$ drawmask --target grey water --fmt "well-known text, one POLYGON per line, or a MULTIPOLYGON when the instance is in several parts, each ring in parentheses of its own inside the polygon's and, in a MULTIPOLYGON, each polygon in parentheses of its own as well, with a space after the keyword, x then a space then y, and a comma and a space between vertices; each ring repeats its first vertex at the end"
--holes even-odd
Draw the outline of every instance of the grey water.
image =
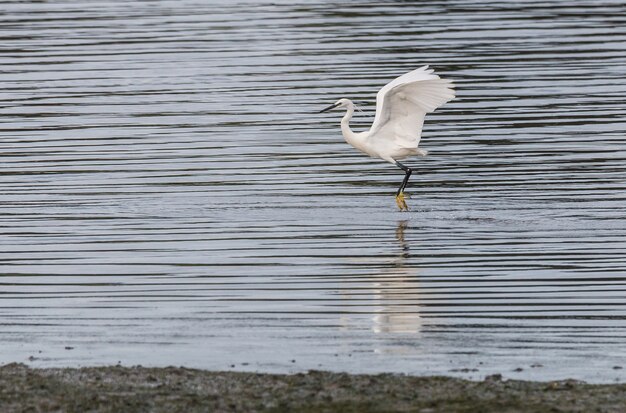
POLYGON ((543 380, 573 378, 596 382, 626 381, 626 7, 622 1, 324 1, 155 1, 4 1, 0 8, 0 363, 23 362, 33 366, 141 365, 292 373, 314 369, 369 373, 444 374, 478 379, 497 372, 511 378, 543 380), (406 161, 416 169, 409 185, 409 212, 399 212, 393 199, 403 172, 389 164, 360 155, 343 141, 338 125, 341 113, 316 113, 342 96, 353 99, 365 110, 351 122, 355 130, 367 129, 374 116, 376 91, 392 78, 426 63, 457 84, 457 99, 427 117, 421 145, 430 156, 406 161))

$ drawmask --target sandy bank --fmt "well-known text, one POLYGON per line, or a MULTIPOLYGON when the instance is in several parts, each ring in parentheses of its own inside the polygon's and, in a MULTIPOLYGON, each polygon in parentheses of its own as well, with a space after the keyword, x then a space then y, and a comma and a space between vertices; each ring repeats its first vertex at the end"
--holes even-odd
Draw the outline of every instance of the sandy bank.
POLYGON ((413 377, 389 374, 375 375, 355 375, 314 371, 306 374, 286 375, 206 371, 181 368, 105 367, 73 369, 66 368, 33 369, 21 364, 11 364, 0 367, 0 412, 11 412, 253 412, 482 412, 626 412, 626 385, 592 385, 574 381, 543 382, 503 381, 497 375, 480 382, 444 377, 413 377))

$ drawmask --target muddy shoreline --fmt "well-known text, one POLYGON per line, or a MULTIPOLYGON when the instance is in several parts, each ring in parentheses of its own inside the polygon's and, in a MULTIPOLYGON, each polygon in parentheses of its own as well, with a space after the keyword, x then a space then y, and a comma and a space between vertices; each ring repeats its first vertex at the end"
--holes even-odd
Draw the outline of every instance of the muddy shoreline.
POLYGON ((368 375, 354 375, 319 371, 290 375, 206 371, 182 368, 106 367, 32 369, 22 364, 13 363, 0 367, 0 412, 278 412, 449 412, 626 412, 626 384, 589 384, 572 380, 545 382, 503 380, 499 375, 491 376, 483 381, 475 381, 446 377, 416 377, 392 374, 368 375))

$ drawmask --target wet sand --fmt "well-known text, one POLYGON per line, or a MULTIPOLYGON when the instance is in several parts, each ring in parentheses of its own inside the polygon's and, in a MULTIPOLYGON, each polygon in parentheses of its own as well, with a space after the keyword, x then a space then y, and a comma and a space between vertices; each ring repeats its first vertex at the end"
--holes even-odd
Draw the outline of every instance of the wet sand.
POLYGON ((215 372, 180 368, 108 367, 32 369, 22 364, 0 366, 0 412, 278 412, 499 412, 626 412, 626 384, 593 385, 575 381, 534 382, 503 380, 497 374, 479 382, 447 377, 415 377, 391 374, 361 375, 312 371, 305 374, 285 375, 232 372, 215 372))

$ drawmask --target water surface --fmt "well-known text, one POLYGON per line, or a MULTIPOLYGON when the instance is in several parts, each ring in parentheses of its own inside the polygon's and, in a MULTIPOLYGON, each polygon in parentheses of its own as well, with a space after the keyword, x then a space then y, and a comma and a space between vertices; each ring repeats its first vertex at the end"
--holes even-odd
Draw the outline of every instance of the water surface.
POLYGON ((35 366, 71 366, 115 363, 286 372, 310 369, 456 375, 475 378, 494 373, 525 379, 575 378, 599 382, 626 379, 623 345, 626 338, 626 108, 626 6, 621 2, 524 1, 504 4, 477 1, 231 2, 178 1, 6 2, 0 15, 0 130, 0 227, 0 362, 26 362, 35 366), (427 63, 441 75, 456 80, 458 98, 427 118, 421 145, 431 155, 408 162, 416 169, 409 186, 411 212, 399 212, 392 197, 404 174, 393 166, 358 154, 341 139, 338 113, 315 113, 342 96, 355 100, 366 111, 351 123, 359 131, 373 120, 375 92, 390 79, 427 63))

